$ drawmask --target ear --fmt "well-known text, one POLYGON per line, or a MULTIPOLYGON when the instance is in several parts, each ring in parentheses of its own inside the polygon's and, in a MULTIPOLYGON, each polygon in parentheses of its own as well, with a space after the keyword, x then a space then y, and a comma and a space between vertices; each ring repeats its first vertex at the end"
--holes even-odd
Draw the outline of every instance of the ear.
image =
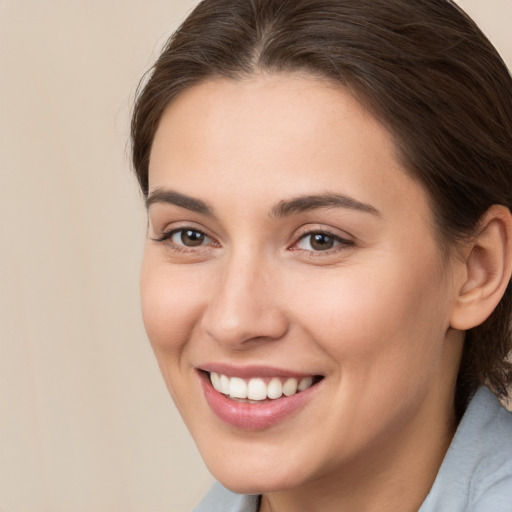
POLYGON ((490 315, 500 301, 511 278, 512 266, 512 216, 508 208, 500 205, 494 205, 482 216, 477 234, 464 249, 464 277, 450 319, 450 324, 454 329, 467 330, 483 323, 490 315))

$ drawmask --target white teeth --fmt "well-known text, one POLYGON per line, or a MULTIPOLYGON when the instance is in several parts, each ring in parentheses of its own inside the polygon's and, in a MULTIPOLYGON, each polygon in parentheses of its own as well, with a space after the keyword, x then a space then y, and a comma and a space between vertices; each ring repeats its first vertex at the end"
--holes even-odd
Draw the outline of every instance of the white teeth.
POLYGON ((298 384, 297 379, 293 378, 289 378, 285 383, 283 386, 283 394, 286 396, 290 396, 296 393, 298 384))
POLYGON ((220 389, 215 388, 222 393, 228 395, 229 393, 230 383, 230 379, 226 376, 221 374, 220 379, 220 389))
POLYGON ((262 379, 254 378, 249 381, 247 393, 247 398, 254 400, 265 400, 267 397, 267 387, 265 383, 262 379))
POLYGON ((283 390, 282 384, 279 378, 275 377, 276 378, 272 378, 267 387, 267 394, 268 398, 273 399, 281 398, 283 390))
POLYGON ((267 385, 262 378, 254 378, 247 380, 236 377, 227 377, 226 375, 210 372, 210 378, 212 385, 217 391, 221 393, 237 399, 247 399, 255 401, 260 401, 268 399, 277 399, 283 396, 291 396, 297 393, 305 390, 312 386, 313 382, 313 377, 305 377, 299 380, 293 377, 283 380, 278 377, 272 378, 267 385))
POLYGON ((216 390, 220 390, 220 379, 219 374, 218 374, 215 372, 211 372, 210 375, 211 382, 213 386, 216 390))
POLYGON ((298 389, 299 391, 303 391, 312 386, 313 381, 312 377, 306 377, 301 379, 298 385, 298 389))
POLYGON ((230 379, 229 388, 229 393, 230 397, 235 398, 239 398, 243 399, 247 398, 247 385, 243 379, 235 377, 230 379))

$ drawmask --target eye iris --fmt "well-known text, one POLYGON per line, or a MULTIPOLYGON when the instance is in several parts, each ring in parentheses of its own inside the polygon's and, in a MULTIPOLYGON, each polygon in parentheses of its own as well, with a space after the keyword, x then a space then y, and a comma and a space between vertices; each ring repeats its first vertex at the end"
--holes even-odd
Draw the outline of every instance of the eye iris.
POLYGON ((315 234, 311 235, 310 242, 312 248, 319 251, 331 249, 334 245, 334 238, 328 235, 320 233, 315 234))
POLYGON ((181 241, 184 245, 189 246, 199 246, 204 242, 205 236, 204 234, 198 231, 190 230, 183 230, 181 234, 181 241))

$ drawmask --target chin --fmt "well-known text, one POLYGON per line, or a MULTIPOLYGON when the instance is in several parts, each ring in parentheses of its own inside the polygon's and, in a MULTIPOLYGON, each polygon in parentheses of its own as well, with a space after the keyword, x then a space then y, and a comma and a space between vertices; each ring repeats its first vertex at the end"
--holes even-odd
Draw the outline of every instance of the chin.
POLYGON ((225 450, 229 455, 225 457, 214 456, 208 461, 208 455, 204 456, 205 463, 212 474, 222 485, 233 492, 240 494, 260 494, 281 491, 302 486, 311 477, 300 462, 285 461, 281 458, 274 457, 270 460, 262 454, 257 454, 253 457, 247 455, 247 451, 238 451, 241 455, 237 457, 233 455, 234 451, 225 450))
POLYGON ((251 495, 258 494, 263 494, 287 490, 296 487, 300 487, 300 483, 294 483, 293 478, 287 477, 281 473, 276 474, 273 472, 265 471, 256 473, 248 471, 236 474, 228 471, 212 475, 225 487, 234 493, 251 495))

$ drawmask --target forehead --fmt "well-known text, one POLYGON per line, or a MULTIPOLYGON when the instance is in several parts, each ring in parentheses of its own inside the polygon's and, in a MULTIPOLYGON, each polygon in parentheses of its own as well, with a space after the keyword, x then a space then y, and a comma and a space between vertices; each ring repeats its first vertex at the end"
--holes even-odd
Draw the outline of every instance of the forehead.
POLYGON ((383 211, 379 204, 387 202, 390 207, 400 199, 400 208, 419 209, 426 199, 422 188, 406 174, 397 157, 392 135, 346 90, 319 79, 289 75, 263 75, 240 81, 214 80, 189 88, 170 104, 163 115, 154 140, 150 161, 149 182, 150 189, 169 187, 211 202, 238 198, 241 205, 245 199, 258 195, 265 201, 274 202, 289 196, 329 191, 350 195, 383 211))

